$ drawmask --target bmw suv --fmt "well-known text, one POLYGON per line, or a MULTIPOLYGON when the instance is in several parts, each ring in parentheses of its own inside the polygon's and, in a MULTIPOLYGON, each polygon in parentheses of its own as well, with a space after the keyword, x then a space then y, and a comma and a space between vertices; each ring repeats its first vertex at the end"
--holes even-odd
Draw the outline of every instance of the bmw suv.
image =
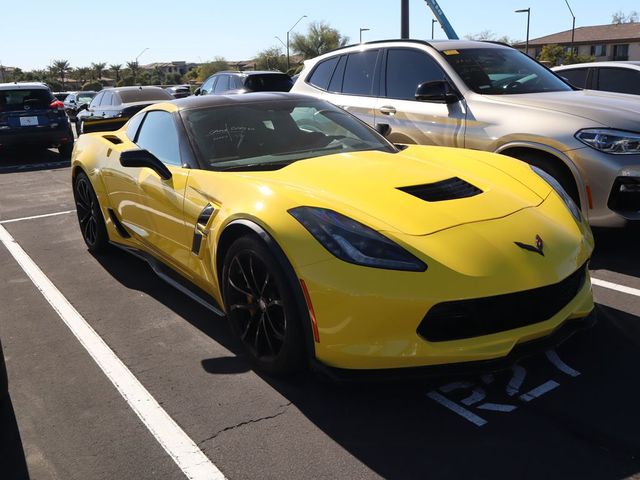
POLYGON ((308 61, 291 91, 323 98, 347 110, 373 126, 395 143, 440 145, 490 151, 512 156, 542 169, 553 176, 573 198, 594 226, 622 226, 631 221, 640 220, 640 99, 616 93, 578 90, 525 54, 505 45, 485 42, 447 40, 427 42, 411 40, 393 40, 361 44, 337 50, 308 61))
POLYGON ((56 99, 46 85, 41 83, 5 83, 0 85, 0 147, 7 146, 36 145, 46 147, 57 147, 62 156, 70 157, 73 148, 74 138, 68 118, 65 112, 63 102, 56 99))

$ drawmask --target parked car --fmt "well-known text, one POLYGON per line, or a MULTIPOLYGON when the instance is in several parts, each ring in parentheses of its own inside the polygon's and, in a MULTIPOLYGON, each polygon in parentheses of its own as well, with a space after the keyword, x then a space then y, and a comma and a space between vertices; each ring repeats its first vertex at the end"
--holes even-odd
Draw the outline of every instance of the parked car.
POLYGON ((607 61, 605 62, 598 62, 578 64, 555 67, 551 69, 572 85, 578 88, 630 94, 640 95, 640 61, 607 61))
POLYGON ((72 184, 80 229, 89 251, 98 252, 114 244, 147 260, 162 277, 220 315, 226 311, 232 330, 255 368, 273 374, 289 373, 311 364, 351 371, 427 367, 469 369, 469 362, 512 362, 526 350, 547 348, 578 328, 592 324, 594 307, 587 263, 593 250, 593 236, 579 209, 556 181, 545 172, 500 155, 449 148, 420 146, 396 147, 355 117, 328 102, 290 93, 256 93, 249 95, 192 97, 149 106, 112 135, 90 134, 80 136, 72 167, 72 184))
POLYGON ((166 87, 165 90, 171 94, 175 98, 183 98, 187 97, 191 95, 191 91, 190 86, 186 85, 178 85, 176 86, 166 87))
POLYGON ((1 342, 0 343, 0 402, 8 395, 8 377, 1 342))
POLYGON ((78 135, 85 133, 97 131, 110 131, 119 129, 124 124, 136 113, 145 107, 157 102, 174 100, 173 96, 162 88, 154 86, 133 86, 105 89, 99 92, 85 109, 81 109, 77 115, 76 130, 78 135))
POLYGON ((346 109, 387 134, 394 143, 442 145, 497 152, 514 157, 543 169, 553 176, 582 208, 593 226, 622 226, 631 221, 640 220, 640 100, 616 93, 576 90, 558 76, 523 53, 504 45, 485 42, 444 40, 431 42, 411 41, 380 41, 343 48, 308 61, 292 91, 322 98, 346 109))
POLYGON ((60 154, 66 157, 71 155, 74 139, 68 118, 64 111, 63 102, 56 100, 49 88, 43 83, 5 83, 0 85, 0 147, 5 146, 39 145, 45 147, 57 147, 60 154))
POLYGON ((93 91, 81 91, 79 92, 71 92, 64 101, 65 110, 69 118, 72 122, 76 122, 76 116, 80 108, 84 106, 88 106, 92 99, 96 96, 97 92, 93 91))
POLYGON ((267 91, 286 92, 290 91, 293 83, 290 77, 284 73, 275 71, 227 71, 216 73, 203 82, 202 86, 197 89, 195 95, 203 95, 216 94, 220 95, 239 94, 253 92, 263 92, 267 91))
POLYGON ((71 92, 53 92, 54 97, 58 100, 63 101, 67 98, 70 93, 71 92))

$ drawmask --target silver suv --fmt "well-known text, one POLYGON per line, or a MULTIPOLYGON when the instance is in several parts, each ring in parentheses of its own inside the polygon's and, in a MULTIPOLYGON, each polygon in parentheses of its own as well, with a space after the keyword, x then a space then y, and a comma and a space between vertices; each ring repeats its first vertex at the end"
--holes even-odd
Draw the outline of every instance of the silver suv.
POLYGON ((406 40, 374 42, 343 48, 305 62, 304 68, 292 91, 326 99, 356 115, 386 135, 392 142, 460 147, 496 152, 511 156, 542 168, 555 177, 580 206, 593 226, 624 226, 628 221, 640 220, 640 99, 635 96, 574 89, 549 70, 522 53, 508 46, 484 42, 446 40, 429 42, 406 40))

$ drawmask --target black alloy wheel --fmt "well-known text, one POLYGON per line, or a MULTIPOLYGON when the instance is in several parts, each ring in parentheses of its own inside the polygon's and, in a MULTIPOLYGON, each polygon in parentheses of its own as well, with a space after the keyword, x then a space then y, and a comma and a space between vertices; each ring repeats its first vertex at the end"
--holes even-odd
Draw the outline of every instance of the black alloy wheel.
POLYGON ((233 331, 239 339, 251 362, 260 370, 273 375, 281 375, 294 372, 305 368, 303 338, 292 287, 288 283, 281 267, 276 262, 266 246, 258 237, 241 237, 230 247, 225 256, 223 271, 223 293, 228 318, 233 331))
POLYGON ((84 172, 80 172, 76 177, 73 190, 78 219, 83 238, 90 252, 96 253, 105 250, 108 246, 108 235, 98 200, 89 179, 84 172))

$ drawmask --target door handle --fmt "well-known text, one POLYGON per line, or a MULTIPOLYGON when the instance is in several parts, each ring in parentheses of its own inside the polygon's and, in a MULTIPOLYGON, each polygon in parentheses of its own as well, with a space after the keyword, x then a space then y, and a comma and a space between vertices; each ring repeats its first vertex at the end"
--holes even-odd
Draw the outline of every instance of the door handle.
POLYGON ((379 108, 380 113, 387 115, 393 115, 397 112, 396 111, 395 107, 391 106, 383 106, 379 108))

